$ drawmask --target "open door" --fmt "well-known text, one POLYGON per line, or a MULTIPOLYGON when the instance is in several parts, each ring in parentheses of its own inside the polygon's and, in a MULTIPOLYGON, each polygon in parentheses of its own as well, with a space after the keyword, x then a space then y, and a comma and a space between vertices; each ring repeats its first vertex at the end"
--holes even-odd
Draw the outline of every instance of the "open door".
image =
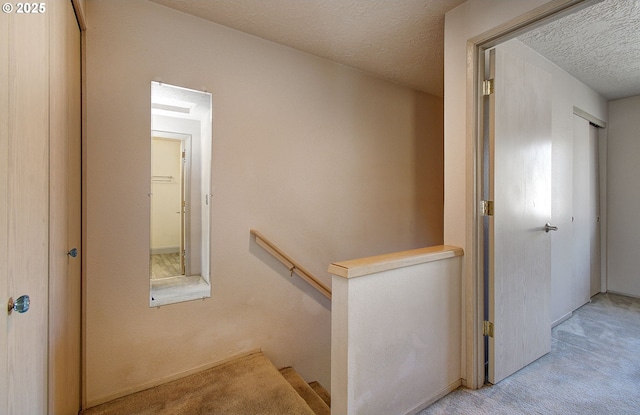
POLYGON ((488 239, 486 258, 488 262, 488 288, 487 292, 489 327, 493 332, 488 339, 488 381, 494 384, 529 364, 550 351, 551 339, 550 300, 551 291, 550 262, 550 226, 545 227, 551 219, 551 109, 551 75, 517 57, 508 54, 498 46, 490 52, 490 69, 493 86, 489 97, 488 172, 489 199, 494 203, 486 213, 489 217, 487 229, 488 239))

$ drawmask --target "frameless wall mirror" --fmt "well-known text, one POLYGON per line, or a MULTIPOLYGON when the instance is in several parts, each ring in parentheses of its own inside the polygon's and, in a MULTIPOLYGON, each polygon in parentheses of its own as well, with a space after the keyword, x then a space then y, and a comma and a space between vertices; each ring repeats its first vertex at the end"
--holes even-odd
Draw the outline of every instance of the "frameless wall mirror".
POLYGON ((173 303, 210 297, 209 267, 210 239, 210 204, 212 96, 208 93, 151 81, 151 127, 150 142, 151 160, 150 183, 150 260, 149 264, 150 294, 149 306, 153 307, 173 303))

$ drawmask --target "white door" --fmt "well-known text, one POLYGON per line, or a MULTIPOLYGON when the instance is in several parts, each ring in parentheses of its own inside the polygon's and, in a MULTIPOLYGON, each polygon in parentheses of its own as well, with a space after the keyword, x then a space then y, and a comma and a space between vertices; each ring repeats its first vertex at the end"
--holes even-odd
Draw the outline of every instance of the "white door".
POLYGON ((573 273, 572 308, 575 309, 585 304, 594 295, 600 291, 600 246, 599 221, 598 152, 597 128, 584 119, 574 114, 573 119, 573 205, 572 219, 573 235, 573 273))
MULTIPOLYGON (((8 13, 4 11, 0 16, 0 300, 2 306, 0 317, 0 414, 47 414, 48 270, 49 246, 49 179, 49 15, 45 13, 24 14, 8 13), (7 306, 10 297, 16 299, 24 295, 30 296, 30 306, 27 312, 21 313, 14 311, 9 315, 7 306)), ((18 3, 6 3, 7 8, 18 3)))
POLYGON ((488 292, 489 319, 493 324, 493 335, 488 342, 488 381, 495 384, 550 351, 551 335, 550 306, 550 236, 545 230, 545 224, 551 220, 551 75, 514 56, 510 56, 498 47, 490 52, 491 76, 494 80, 494 92, 489 99, 489 194, 494 203, 494 214, 489 219, 489 288, 488 292))

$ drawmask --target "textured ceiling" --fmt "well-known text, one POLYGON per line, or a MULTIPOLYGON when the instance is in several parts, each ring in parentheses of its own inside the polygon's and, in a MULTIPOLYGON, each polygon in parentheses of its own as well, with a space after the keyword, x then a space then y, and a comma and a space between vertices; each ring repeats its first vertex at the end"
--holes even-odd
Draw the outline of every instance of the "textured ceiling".
POLYGON ((527 33, 518 39, 608 99, 617 99, 640 94, 640 0, 606 0, 527 33))
POLYGON ((377 76, 439 96, 443 96, 443 82, 444 14, 465 0, 245 0, 223 1, 201 0, 150 0, 156 3, 248 33, 359 69, 377 76))
MULTIPOLYGON (((439 96, 443 96, 444 14, 465 0, 241 0, 225 1, 203 0, 149 0, 156 3, 362 70, 382 78, 439 96)), ((607 98, 614 99, 640 94, 640 0, 605 0, 600 3, 548 24, 519 37, 526 44, 607 98)))

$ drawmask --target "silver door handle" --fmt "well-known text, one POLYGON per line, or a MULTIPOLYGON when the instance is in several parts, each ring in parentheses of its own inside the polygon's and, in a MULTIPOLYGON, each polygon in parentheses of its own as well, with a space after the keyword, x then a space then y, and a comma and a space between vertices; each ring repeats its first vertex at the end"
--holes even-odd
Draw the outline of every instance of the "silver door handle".
POLYGON ((550 223, 546 223, 544 227, 545 232, 548 233, 550 231, 557 231, 559 227, 550 225, 550 223))

